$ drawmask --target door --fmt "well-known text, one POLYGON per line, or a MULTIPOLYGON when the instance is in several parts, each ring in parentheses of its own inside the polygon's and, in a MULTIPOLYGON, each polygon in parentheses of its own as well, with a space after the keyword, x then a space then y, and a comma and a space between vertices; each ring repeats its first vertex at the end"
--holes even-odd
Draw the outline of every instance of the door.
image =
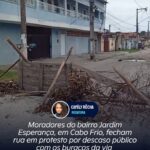
POLYGON ((109 52, 109 40, 108 39, 104 39, 104 52, 109 52))
POLYGON ((33 35, 28 35, 28 38, 27 39, 29 48, 28 49, 28 58, 29 60, 33 60, 41 58, 50 58, 50 37, 49 35, 35 34, 37 35, 31 34, 33 35))
POLYGON ((66 54, 66 41, 65 36, 66 38, 65 34, 61 34, 61 56, 67 55, 66 54))

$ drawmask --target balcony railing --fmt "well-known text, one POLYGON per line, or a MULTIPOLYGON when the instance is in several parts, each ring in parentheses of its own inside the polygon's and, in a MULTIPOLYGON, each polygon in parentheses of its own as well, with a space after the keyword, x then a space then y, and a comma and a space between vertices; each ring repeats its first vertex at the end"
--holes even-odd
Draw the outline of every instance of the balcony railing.
MULTIPOLYGON (((89 20, 89 16, 81 13, 77 13, 76 11, 70 10, 65 10, 65 8, 50 4, 46 3, 47 2, 42 2, 39 0, 27 0, 27 7, 35 8, 39 7, 38 8, 44 11, 55 13, 62 15, 66 15, 72 17, 78 18, 80 19, 89 20)), ((19 0, 0 0, 1 1, 3 1, 11 3, 18 4, 19 6, 19 0)))
MULTIPOLYGON (((27 0, 26 3, 27 7, 30 7, 35 8, 36 6, 36 1, 34 0, 27 0)), ((4 1, 10 3, 16 4, 19 5, 20 1, 18 0, 0 0, 0 1, 4 1)))
POLYGON ((0 0, 1 1, 3 1, 11 3, 16 3, 14 4, 18 3, 18 0, 0 0))
POLYGON ((39 1, 38 4, 39 4, 39 8, 42 10, 47 11, 54 13, 60 14, 64 15, 65 13, 65 9, 64 8, 53 5, 43 2, 39 1))
POLYGON ((89 20, 89 16, 84 14, 78 13, 76 11, 70 10, 65 10, 65 8, 53 5, 43 2, 39 1, 39 8, 45 11, 49 11, 50 12, 59 14, 63 15, 67 14, 65 15, 72 17, 77 17, 82 19, 89 20))

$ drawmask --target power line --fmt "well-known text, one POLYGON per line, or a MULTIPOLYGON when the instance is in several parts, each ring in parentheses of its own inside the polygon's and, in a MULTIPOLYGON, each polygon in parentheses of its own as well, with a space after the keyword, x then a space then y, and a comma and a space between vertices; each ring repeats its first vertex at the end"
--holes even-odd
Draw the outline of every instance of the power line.
POLYGON ((150 19, 150 16, 149 16, 145 18, 140 21, 139 23, 141 23, 148 19, 149 17, 150 19))
MULTIPOLYGON (((122 22, 126 24, 132 26, 136 26, 134 25, 129 23, 121 19, 116 17, 117 16, 112 15, 112 13, 110 11, 109 14, 107 10, 106 13, 106 15, 108 15, 112 17, 122 23, 122 22)), ((104 10, 100 8, 99 8, 102 12, 104 10)))
MULTIPOLYGON (((112 17, 111 19, 112 19, 118 24, 119 22, 120 26, 127 28, 129 28, 124 25, 120 25, 124 22, 122 22, 119 20, 118 20, 111 16, 108 16, 109 18, 112 17)), ((134 27, 136 26, 132 24, 133 28, 134 27)))
MULTIPOLYGON (((113 20, 111 21, 116 24, 114 26, 118 27, 116 28, 121 28, 127 30, 131 31, 130 30, 132 29, 122 25, 115 20, 111 18, 108 16, 110 20, 113 20)), ((135 27, 135 26, 134 25, 134 27, 135 27)))
POLYGON ((122 23, 124 23, 131 26, 136 26, 134 25, 129 23, 119 18, 118 18, 115 16, 107 12, 106 11, 107 14, 117 20, 122 23))
POLYGON ((134 0, 137 6, 141 8, 142 7, 144 6, 142 6, 135 0, 134 0))

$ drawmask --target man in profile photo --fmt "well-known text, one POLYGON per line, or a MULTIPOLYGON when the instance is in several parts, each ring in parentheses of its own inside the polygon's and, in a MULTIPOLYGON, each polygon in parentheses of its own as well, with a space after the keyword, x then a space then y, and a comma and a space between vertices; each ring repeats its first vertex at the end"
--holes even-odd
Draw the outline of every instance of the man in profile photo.
POLYGON ((69 111, 69 107, 68 104, 62 101, 63 102, 56 102, 53 106, 52 110, 52 114, 57 118, 62 119, 66 117, 67 117, 69 111))

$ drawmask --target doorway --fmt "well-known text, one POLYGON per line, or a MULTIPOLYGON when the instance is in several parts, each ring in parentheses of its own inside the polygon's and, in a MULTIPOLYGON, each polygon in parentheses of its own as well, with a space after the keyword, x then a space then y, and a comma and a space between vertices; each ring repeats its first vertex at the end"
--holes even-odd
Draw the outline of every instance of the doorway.
POLYGON ((60 38, 61 40, 60 39, 61 43, 61 56, 67 55, 66 54, 66 38, 65 34, 61 34, 60 38))
POLYGON ((27 35, 28 51, 28 59, 30 60, 34 60, 42 58, 50 58, 51 56, 51 39, 50 41, 51 33, 51 29, 39 27, 28 27, 27 30, 27 35))

